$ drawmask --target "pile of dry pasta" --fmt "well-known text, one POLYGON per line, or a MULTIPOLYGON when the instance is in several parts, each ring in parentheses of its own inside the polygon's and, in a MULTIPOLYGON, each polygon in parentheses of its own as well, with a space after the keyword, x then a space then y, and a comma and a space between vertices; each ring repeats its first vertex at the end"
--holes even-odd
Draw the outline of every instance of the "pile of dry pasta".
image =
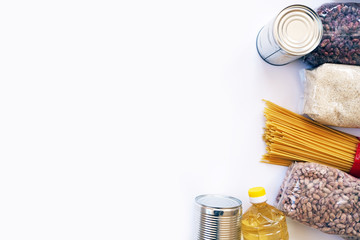
POLYGON ((263 157, 262 162, 279 165, 288 166, 294 161, 298 161, 313 162, 335 167, 346 172, 349 172, 354 162, 354 158, 359 140, 355 137, 351 135, 332 129, 300 115, 292 112, 266 100, 266 107, 264 111, 266 119, 265 133, 263 137, 267 147, 267 152, 263 157))

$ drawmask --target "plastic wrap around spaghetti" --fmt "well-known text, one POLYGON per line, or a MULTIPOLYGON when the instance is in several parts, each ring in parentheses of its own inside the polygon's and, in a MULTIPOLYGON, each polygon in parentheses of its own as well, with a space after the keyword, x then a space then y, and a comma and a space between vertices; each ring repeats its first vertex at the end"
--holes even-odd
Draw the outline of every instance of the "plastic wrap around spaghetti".
POLYGON ((360 3, 334 3, 328 3, 324 4, 318 8, 317 12, 323 24, 323 37, 318 47, 312 52, 304 57, 304 61, 315 67, 325 63, 336 63, 356 65, 360 65, 360 3))
POLYGON ((325 233, 339 235, 347 239, 360 239, 360 206, 359 202, 360 190, 360 180, 346 173, 334 168, 315 163, 306 163, 296 162, 289 167, 277 197, 277 208, 283 211, 286 215, 295 220, 306 225, 320 230, 325 233))

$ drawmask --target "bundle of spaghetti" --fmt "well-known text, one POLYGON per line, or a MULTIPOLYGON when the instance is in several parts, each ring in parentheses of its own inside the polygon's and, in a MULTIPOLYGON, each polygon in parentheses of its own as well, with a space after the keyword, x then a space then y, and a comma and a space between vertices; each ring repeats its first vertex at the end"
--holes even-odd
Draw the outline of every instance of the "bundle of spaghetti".
POLYGON ((267 152, 263 157, 262 162, 279 165, 288 166, 294 161, 314 162, 334 167, 351 174, 360 177, 360 141, 356 137, 346 133, 341 132, 323 125, 298 114, 294 113, 269 101, 265 101, 266 105, 264 112, 266 119, 265 132, 263 137, 267 147, 267 152))

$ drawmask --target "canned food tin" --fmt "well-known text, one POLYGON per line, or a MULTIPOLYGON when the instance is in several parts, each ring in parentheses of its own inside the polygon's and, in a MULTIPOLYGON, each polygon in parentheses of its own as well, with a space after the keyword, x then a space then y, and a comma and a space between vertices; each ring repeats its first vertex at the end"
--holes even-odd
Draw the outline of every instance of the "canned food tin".
POLYGON ((195 198, 197 205, 198 209, 198 231, 197 240, 239 240, 241 236, 241 225, 240 221, 242 214, 242 202, 239 200, 233 197, 221 195, 201 195, 195 198))
POLYGON ((322 37, 323 31, 322 23, 317 13, 307 6, 301 5, 292 5, 282 10, 269 24, 268 24, 262 28, 258 34, 256 43, 258 52, 264 61, 274 65, 284 65, 304 56, 314 50, 320 43, 322 37))

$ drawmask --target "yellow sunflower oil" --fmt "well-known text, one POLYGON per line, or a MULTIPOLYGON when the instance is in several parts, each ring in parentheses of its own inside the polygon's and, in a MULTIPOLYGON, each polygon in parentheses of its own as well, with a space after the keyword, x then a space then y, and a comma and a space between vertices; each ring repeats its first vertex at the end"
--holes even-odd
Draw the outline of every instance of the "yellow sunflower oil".
POLYGON ((285 215, 281 211, 270 205, 266 203, 266 193, 263 187, 250 188, 249 192, 250 201, 253 205, 242 215, 241 226, 244 240, 289 240, 285 215))

